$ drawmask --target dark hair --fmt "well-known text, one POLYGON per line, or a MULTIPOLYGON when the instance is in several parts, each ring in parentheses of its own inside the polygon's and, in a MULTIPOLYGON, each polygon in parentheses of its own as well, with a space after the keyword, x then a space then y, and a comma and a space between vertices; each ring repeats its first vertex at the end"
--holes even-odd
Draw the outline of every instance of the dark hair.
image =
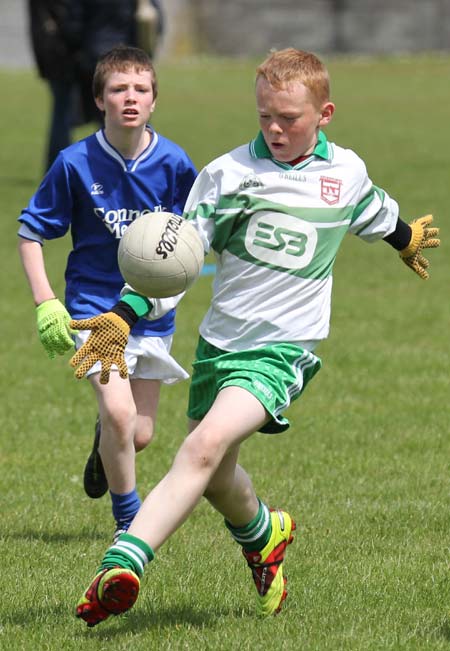
POLYGON ((131 69, 138 71, 150 71, 152 78, 152 87, 154 100, 156 100, 158 89, 156 73, 151 60, 147 53, 143 50, 139 48, 123 45, 118 45, 99 58, 94 73, 92 87, 94 98, 102 97, 107 77, 113 72, 126 72, 131 69))

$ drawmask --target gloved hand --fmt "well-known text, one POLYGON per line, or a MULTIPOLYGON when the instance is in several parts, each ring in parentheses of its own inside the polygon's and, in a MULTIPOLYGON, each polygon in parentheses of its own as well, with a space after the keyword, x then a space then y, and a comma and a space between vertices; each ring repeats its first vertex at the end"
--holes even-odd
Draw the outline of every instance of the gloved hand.
POLYGON ((400 257, 404 260, 405 264, 415 271, 421 278, 425 280, 429 278, 429 273, 425 270, 429 267, 429 262, 422 254, 422 250, 426 248, 437 248, 440 244, 440 240, 437 236, 439 235, 439 228, 429 227, 433 220, 432 215, 427 215, 413 221, 409 225, 412 230, 411 240, 406 248, 400 251, 400 257))
POLYGON ((71 335, 71 331, 69 324, 71 319, 70 315, 64 306, 56 297, 43 302, 36 307, 37 327, 40 340, 51 360, 57 355, 62 355, 75 346, 71 335))
POLYGON ((91 333, 86 341, 70 360, 70 365, 74 367, 79 366, 74 375, 80 380, 97 361, 101 362, 100 384, 107 384, 109 380, 110 370, 113 363, 117 366, 121 378, 126 379, 128 375, 127 367, 124 356, 124 351, 127 343, 130 330, 130 325, 120 316, 112 311, 88 319, 74 320, 70 322, 71 327, 81 330, 91 330, 91 333))

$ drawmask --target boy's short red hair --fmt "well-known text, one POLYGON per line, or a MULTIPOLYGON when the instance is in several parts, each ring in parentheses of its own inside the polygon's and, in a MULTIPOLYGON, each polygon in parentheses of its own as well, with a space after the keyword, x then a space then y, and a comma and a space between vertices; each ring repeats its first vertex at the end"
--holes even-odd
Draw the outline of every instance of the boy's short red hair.
POLYGON ((256 68, 256 80, 261 77, 265 78, 275 89, 281 89, 293 82, 301 82, 309 89, 315 103, 319 106, 328 101, 330 97, 330 83, 328 70, 318 57, 312 53, 292 48, 287 48, 282 50, 272 51, 266 59, 256 68))

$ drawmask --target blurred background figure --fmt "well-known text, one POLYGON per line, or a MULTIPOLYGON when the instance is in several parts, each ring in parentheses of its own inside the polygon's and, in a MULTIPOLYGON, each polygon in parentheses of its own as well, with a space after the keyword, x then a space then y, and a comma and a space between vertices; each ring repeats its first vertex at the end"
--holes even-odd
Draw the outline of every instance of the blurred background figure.
POLYGON ((136 42, 137 46, 145 50, 152 59, 154 56, 163 32, 164 20, 161 4, 159 0, 137 0, 135 25, 136 27, 136 42))
POLYGON ((155 56, 158 43, 163 33, 164 22, 162 8, 159 0, 28 0, 29 16, 29 29, 34 57, 40 76, 48 82, 52 98, 51 114, 49 122, 45 162, 46 170, 50 167, 59 151, 71 144, 71 132, 74 127, 93 122, 102 123, 102 117, 92 98, 92 78, 98 58, 116 45, 122 44, 143 47, 151 57, 155 56))
POLYGON ((45 164, 46 168, 50 167, 59 150, 67 147, 70 143, 70 132, 73 121, 73 110, 76 86, 75 82, 76 74, 74 57, 69 47, 65 33, 69 0, 28 0, 29 14, 29 28, 32 48, 39 75, 48 82, 52 98, 52 104, 48 132, 45 164))
POLYGON ((147 5, 154 18, 155 26, 155 37, 151 43, 151 47, 143 47, 151 58, 155 57, 157 36, 162 33, 162 12, 158 0, 69 0, 68 5, 66 34, 72 50, 75 54, 77 80, 80 86, 83 122, 102 121, 102 117, 97 108, 93 99, 92 88, 92 80, 96 64, 100 57, 115 46, 122 44, 142 47, 138 39, 138 19, 143 13, 142 5, 147 5))

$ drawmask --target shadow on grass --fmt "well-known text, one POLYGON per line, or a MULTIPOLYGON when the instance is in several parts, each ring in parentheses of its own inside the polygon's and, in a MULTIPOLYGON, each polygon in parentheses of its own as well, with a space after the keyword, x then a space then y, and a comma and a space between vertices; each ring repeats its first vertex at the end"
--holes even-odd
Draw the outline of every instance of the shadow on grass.
POLYGON ((438 630, 440 636, 448 641, 450 641, 450 619, 446 618, 441 625, 438 630))
POLYGON ((19 541, 35 541, 42 542, 47 544, 72 542, 76 541, 90 543, 96 540, 105 542, 105 546, 108 545, 109 539, 106 537, 104 532, 94 531, 91 529, 84 529, 72 532, 62 531, 54 531, 50 532, 29 528, 22 531, 8 532, 4 537, 5 541, 7 539, 19 541))
POLYGON ((169 609, 132 611, 126 615, 111 619, 116 624, 113 628, 108 624, 112 621, 109 620, 91 629, 86 629, 85 634, 94 635, 100 639, 123 635, 127 633, 139 633, 147 630, 160 631, 166 629, 212 629, 223 619, 243 619, 254 616, 252 612, 239 609, 220 609, 216 604, 213 610, 198 609, 186 606, 175 607, 169 609))
MULTIPOLYGON (((126 633, 137 633, 149 630, 159 631, 165 629, 197 629, 214 628, 217 623, 225 618, 230 619, 244 619, 252 617, 252 613, 239 609, 219 609, 216 605, 214 610, 201 610, 185 606, 157 611, 133 611, 118 617, 114 616, 94 627, 89 627, 81 620, 75 622, 75 608, 69 609, 66 604, 61 603, 56 605, 48 605, 16 611, 4 617, 3 625, 9 624, 13 626, 34 626, 38 623, 44 626, 52 622, 56 629, 66 624, 69 616, 79 627, 74 636, 76 638, 84 639, 88 636, 98 639, 110 639, 116 636, 122 636, 126 633)), ((55 629, 55 635, 59 634, 55 629)))

